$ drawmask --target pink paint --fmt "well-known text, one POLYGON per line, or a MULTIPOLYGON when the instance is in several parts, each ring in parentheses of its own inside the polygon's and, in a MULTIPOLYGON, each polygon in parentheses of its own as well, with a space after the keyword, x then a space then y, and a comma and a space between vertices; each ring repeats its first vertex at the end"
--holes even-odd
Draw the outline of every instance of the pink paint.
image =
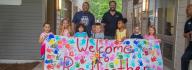
POLYGON ((162 67, 158 66, 157 69, 158 70, 163 70, 162 67))
POLYGON ((115 55, 113 53, 110 58, 110 62, 111 61, 115 59, 115 55))
POLYGON ((47 59, 53 59, 54 56, 52 55, 47 55, 47 59))
POLYGON ((66 38, 62 39, 62 41, 64 45, 67 44, 67 40, 65 39, 66 38))
POLYGON ((79 56, 75 56, 74 59, 77 61, 80 59, 79 56))
POLYGON ((49 48, 48 47, 46 51, 49 53, 53 52, 51 51, 53 50, 49 48))

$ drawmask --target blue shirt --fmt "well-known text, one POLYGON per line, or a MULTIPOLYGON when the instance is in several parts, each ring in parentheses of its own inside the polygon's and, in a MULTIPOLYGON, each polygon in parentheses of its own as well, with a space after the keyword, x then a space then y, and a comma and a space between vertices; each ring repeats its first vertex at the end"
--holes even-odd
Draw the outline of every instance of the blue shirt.
POLYGON ((133 34, 132 33, 131 38, 142 39, 143 39, 143 36, 140 34, 133 34))
POLYGON ((74 36, 77 37, 87 37, 88 36, 86 32, 76 32, 74 36))
POLYGON ((121 13, 116 11, 115 15, 111 15, 109 10, 108 12, 107 12, 103 15, 102 20, 101 22, 105 24, 104 29, 104 35, 107 36, 115 36, 116 32, 117 24, 118 20, 123 18, 122 14, 121 13))
POLYGON ((104 33, 95 33, 94 35, 93 33, 93 38, 98 39, 104 39, 104 33))
POLYGON ((89 12, 85 12, 82 11, 78 12, 75 14, 73 19, 72 22, 76 24, 83 23, 85 23, 83 24, 87 27, 86 28, 85 30, 87 31, 89 37, 91 37, 91 34, 92 26, 95 22, 95 18, 93 14, 89 12))

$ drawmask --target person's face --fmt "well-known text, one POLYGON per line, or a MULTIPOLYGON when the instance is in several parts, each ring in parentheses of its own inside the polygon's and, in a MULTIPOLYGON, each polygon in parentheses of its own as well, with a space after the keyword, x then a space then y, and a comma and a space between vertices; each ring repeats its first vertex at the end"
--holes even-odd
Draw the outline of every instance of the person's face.
POLYGON ((96 33, 102 32, 101 31, 101 26, 95 26, 95 29, 96 33))
POLYGON ((139 27, 135 27, 135 33, 139 33, 140 32, 139 27))
POLYGON ((45 24, 44 29, 44 30, 46 33, 50 32, 51 27, 50 26, 49 24, 45 24))
POLYGON ((124 25, 125 24, 121 21, 118 21, 118 26, 117 24, 118 28, 122 28, 124 25))
POLYGON ((64 28, 68 27, 69 24, 67 20, 64 20, 63 23, 63 25, 62 25, 64 28))
POLYGON ((87 12, 89 9, 89 5, 87 3, 83 3, 82 7, 83 11, 87 12))
POLYGON ((84 30, 84 28, 82 27, 80 27, 78 28, 79 32, 83 32, 84 30))
POLYGON ((189 16, 192 16, 192 6, 189 7, 187 12, 189 16))
POLYGON ((110 2, 110 11, 115 11, 116 9, 116 5, 113 1, 111 4, 110 2))
POLYGON ((153 28, 149 28, 149 33, 150 35, 154 35, 155 34, 155 30, 153 28))

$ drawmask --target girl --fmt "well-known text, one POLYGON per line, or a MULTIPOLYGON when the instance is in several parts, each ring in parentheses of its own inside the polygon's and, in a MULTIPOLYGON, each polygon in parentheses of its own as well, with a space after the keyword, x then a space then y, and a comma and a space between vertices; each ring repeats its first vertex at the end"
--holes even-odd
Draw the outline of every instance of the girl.
POLYGON ((127 23, 127 19, 125 18, 118 20, 117 28, 116 32, 116 36, 115 36, 117 41, 122 41, 128 37, 128 31, 126 29, 125 24, 127 23))
POLYGON ((86 31, 85 30, 85 25, 80 23, 77 27, 76 30, 76 32, 74 36, 77 37, 88 37, 88 35, 86 31))
POLYGON ((93 29, 94 29, 92 36, 93 38, 98 39, 104 39, 104 35, 103 30, 101 23, 97 23, 95 24, 93 29))
MULTIPOLYGON (((44 60, 45 54, 45 44, 43 43, 46 38, 51 34, 53 34, 51 31, 51 25, 47 23, 44 23, 43 26, 43 31, 40 36, 39 38, 39 42, 41 45, 40 53, 41 57, 41 59, 44 60)), ((43 67, 42 65, 43 69, 44 70, 44 61, 43 61, 42 62, 43 67)))
POLYGON ((131 36, 131 38, 142 39, 143 39, 143 37, 140 33, 140 29, 139 26, 135 26, 134 31, 134 32, 131 36))
POLYGON ((71 36, 73 32, 72 31, 71 25, 69 19, 66 18, 62 20, 59 27, 59 35, 63 36, 67 36, 67 37, 71 36))
POLYGON ((149 30, 148 28, 149 32, 148 34, 143 37, 146 39, 157 39, 156 32, 156 30, 154 26, 149 26, 149 30))

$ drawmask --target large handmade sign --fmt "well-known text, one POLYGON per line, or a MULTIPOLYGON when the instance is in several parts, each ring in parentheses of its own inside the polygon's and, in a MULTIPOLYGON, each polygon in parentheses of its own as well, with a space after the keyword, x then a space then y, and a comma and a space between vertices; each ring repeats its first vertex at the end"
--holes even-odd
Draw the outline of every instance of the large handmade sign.
POLYGON ((162 59, 161 52, 158 40, 147 40, 143 39, 139 40, 135 39, 128 39, 122 42, 118 42, 114 40, 95 39, 89 38, 81 38, 67 37, 55 35, 50 35, 45 41, 46 47, 45 51, 44 68, 46 70, 163 70, 163 63, 162 59))

